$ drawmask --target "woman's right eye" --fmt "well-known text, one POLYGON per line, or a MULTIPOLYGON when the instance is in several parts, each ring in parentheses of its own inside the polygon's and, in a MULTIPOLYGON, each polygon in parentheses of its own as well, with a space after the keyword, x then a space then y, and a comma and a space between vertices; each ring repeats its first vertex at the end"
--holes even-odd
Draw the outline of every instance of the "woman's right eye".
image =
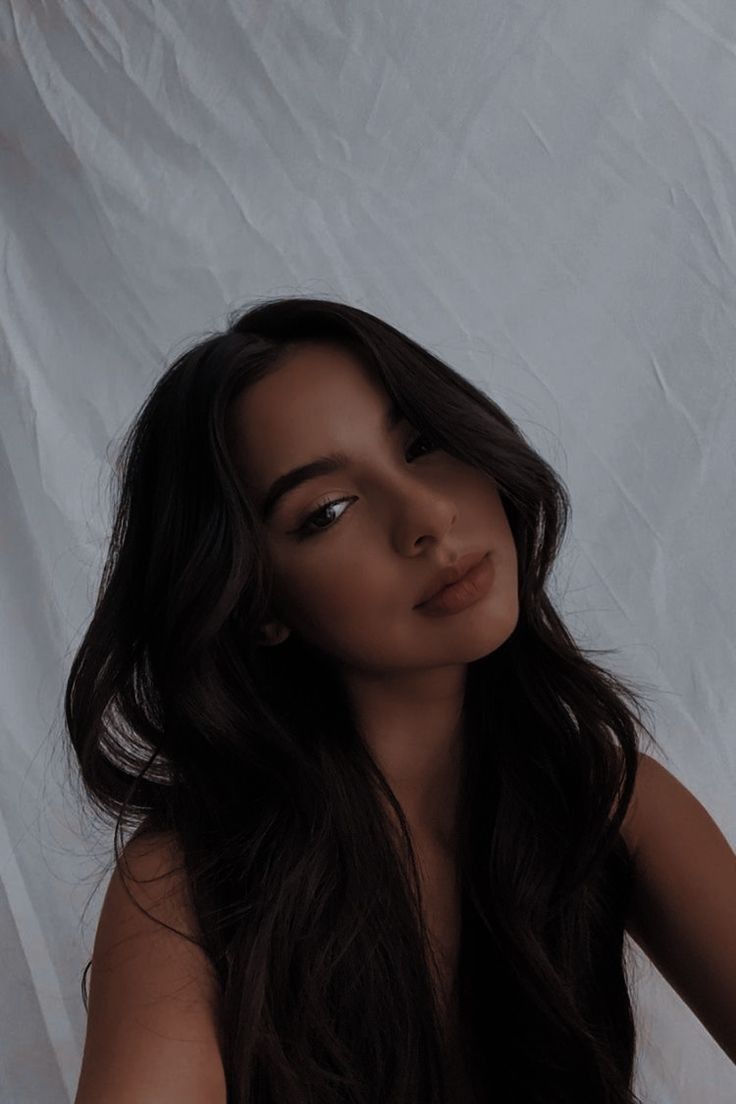
POLYGON ((296 531, 297 536, 301 539, 323 531, 327 528, 331 528, 331 525, 312 528, 315 522, 323 517, 327 511, 343 502, 347 502, 351 500, 350 498, 341 498, 328 501, 309 515, 301 524, 296 531))

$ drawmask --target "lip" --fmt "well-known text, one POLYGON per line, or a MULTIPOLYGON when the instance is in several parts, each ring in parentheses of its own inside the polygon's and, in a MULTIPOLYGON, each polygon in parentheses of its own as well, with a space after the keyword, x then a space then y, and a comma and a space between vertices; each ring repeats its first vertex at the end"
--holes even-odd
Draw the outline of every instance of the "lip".
POLYGON ((435 595, 415 608, 425 615, 441 616, 457 613, 475 604, 491 589, 495 573, 495 568, 489 552, 457 581, 446 586, 435 595))
POLYGON ((443 590, 461 581, 477 566, 491 554, 487 551, 482 552, 472 551, 465 554, 436 574, 421 596, 415 608, 424 607, 429 601, 439 597, 443 590))

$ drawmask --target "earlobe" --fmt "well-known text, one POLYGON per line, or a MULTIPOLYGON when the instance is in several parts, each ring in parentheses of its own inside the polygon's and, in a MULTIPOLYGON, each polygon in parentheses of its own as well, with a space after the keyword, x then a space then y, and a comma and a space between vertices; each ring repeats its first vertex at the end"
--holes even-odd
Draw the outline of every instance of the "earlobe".
POLYGON ((262 645, 267 646, 273 646, 284 642, 290 634, 290 630, 284 625, 279 622, 273 621, 261 626, 257 636, 257 642, 262 645))

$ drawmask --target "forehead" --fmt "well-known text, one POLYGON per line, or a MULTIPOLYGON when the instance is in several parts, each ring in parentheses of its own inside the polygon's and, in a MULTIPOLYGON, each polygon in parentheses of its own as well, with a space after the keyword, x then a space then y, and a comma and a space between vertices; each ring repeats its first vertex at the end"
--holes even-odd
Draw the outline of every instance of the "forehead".
POLYGON ((349 349, 317 343, 298 347, 288 353, 282 362, 266 376, 244 390, 233 402, 228 413, 228 442, 237 466, 252 488, 259 489, 285 469, 310 460, 313 455, 332 449, 350 450, 350 445, 381 422, 387 396, 382 385, 349 349))

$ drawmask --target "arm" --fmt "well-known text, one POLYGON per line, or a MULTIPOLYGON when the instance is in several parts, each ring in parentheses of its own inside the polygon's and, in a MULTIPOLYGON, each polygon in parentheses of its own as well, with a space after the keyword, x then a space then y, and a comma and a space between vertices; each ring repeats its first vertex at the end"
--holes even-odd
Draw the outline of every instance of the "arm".
POLYGON ((732 1061, 736 1064, 736 854, 706 809, 681 782, 653 758, 641 752, 628 831, 637 874, 628 932, 732 1061))
POLYGON ((192 936, 196 934, 182 876, 171 870, 178 865, 176 852, 166 838, 132 840, 125 849, 133 881, 117 867, 109 883, 99 919, 92 956, 87 1029, 80 1079, 74 1104, 225 1104, 227 1089, 215 1029, 216 986, 213 971, 203 951, 147 917, 131 902, 122 879, 140 905, 160 920, 192 936), (146 885, 136 882, 156 877, 146 885))

